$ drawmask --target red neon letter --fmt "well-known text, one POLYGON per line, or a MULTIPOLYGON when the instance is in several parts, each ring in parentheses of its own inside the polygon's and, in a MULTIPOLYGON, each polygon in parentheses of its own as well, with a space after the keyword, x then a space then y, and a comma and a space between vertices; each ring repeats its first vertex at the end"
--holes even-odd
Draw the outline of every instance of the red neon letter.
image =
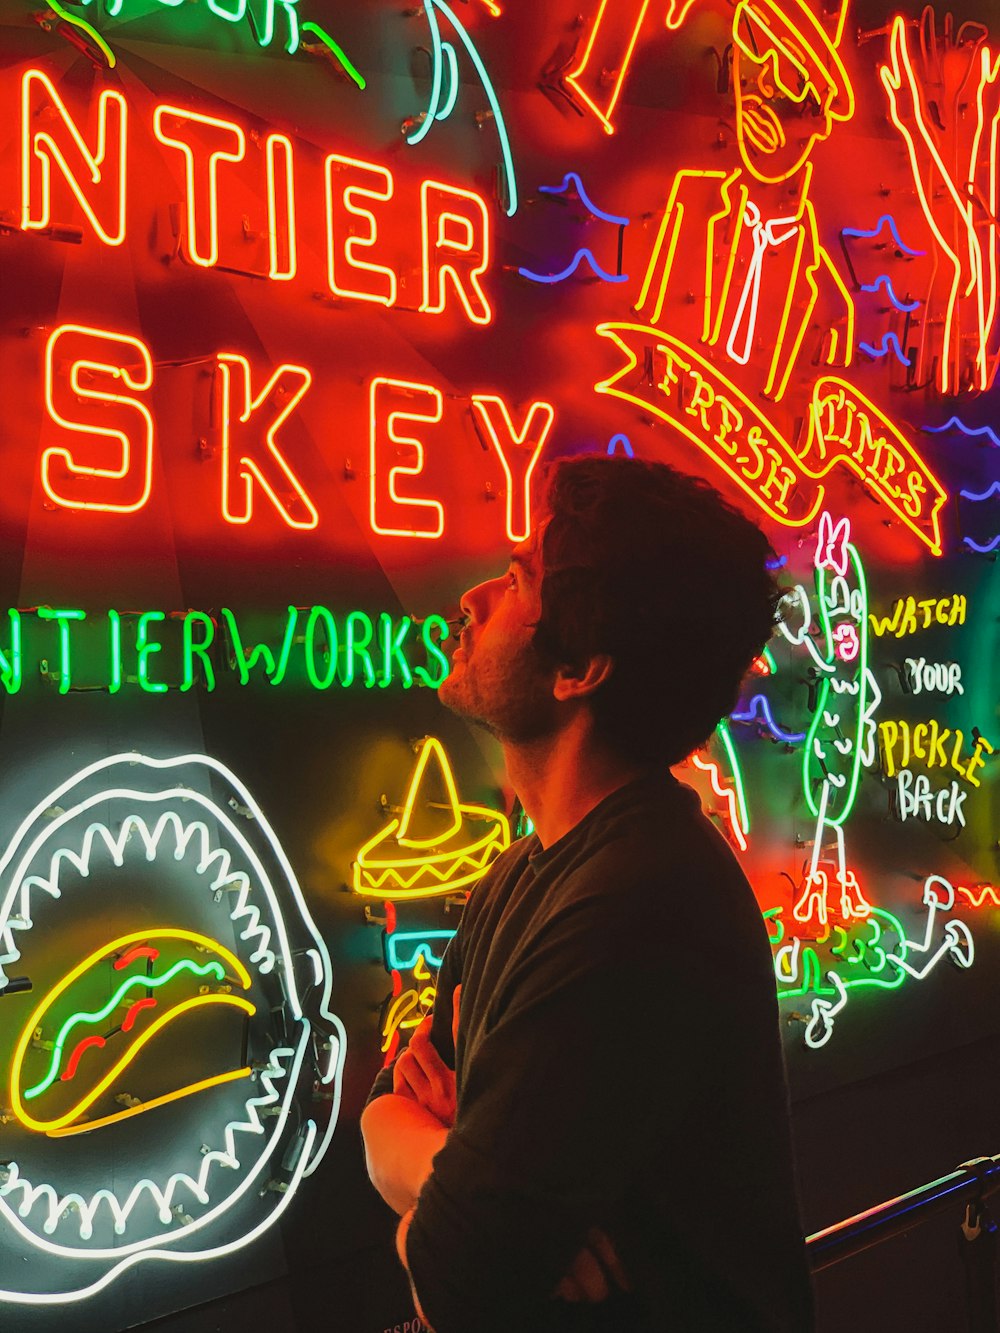
POLYGON ((155 427, 151 413, 136 397, 99 387, 103 377, 141 394, 153 385, 153 363, 148 349, 140 339, 69 323, 56 329, 50 337, 46 349, 46 405, 50 418, 67 431, 117 442, 118 462, 108 467, 104 448, 95 454, 104 464, 79 462, 67 445, 46 447, 41 458, 41 480, 47 495, 57 506, 125 513, 141 510, 150 496, 155 427), (89 484, 60 491, 52 474, 57 461, 74 478, 91 478, 89 484), (80 399, 101 404, 89 421, 80 419, 80 399), (56 363, 69 364, 69 375, 56 375, 56 363), (118 428, 108 422, 117 418, 122 423, 118 428))
POLYGON ((579 63, 564 80, 598 119, 606 133, 613 134, 612 118, 650 0, 628 0, 627 4, 609 5, 608 0, 602 0, 579 63))
POLYGON ((127 146, 127 104, 121 94, 107 89, 101 93, 97 102, 98 119, 95 148, 92 152, 47 75, 38 70, 27 70, 22 81, 21 134, 21 229, 28 231, 52 227, 52 166, 54 162, 99 239, 108 246, 118 246, 124 241, 126 225, 125 173, 127 146))
POLYGON ((370 395, 370 519, 372 530, 379 534, 438 539, 444 531, 444 508, 438 500, 398 495, 396 484, 399 477, 417 476, 424 468, 423 443, 414 436, 397 433, 397 422, 437 423, 442 419, 443 393, 431 386, 379 377, 372 381, 370 395), (396 461, 401 451, 400 446, 407 446, 414 452, 412 465, 406 466, 396 461), (414 406, 414 399, 425 403, 425 411, 414 406), (411 405, 402 406, 400 400, 411 405))
POLYGON ((427 179, 421 186, 423 288, 422 312, 438 314, 446 309, 449 279, 471 322, 484 325, 492 321, 492 309, 478 281, 490 264, 490 227, 486 204, 478 194, 427 179))
POLYGON ((518 542, 527 539, 531 529, 530 486, 532 475, 553 423, 554 409, 550 404, 538 401, 531 405, 520 432, 515 429, 508 407, 500 397, 476 394, 471 400, 476 421, 498 456, 503 467, 506 480, 506 529, 509 541, 518 542))
POLYGON ((269 278, 283 281, 293 279, 297 270, 297 249, 294 150, 291 141, 282 134, 273 133, 268 135, 266 142, 266 157, 268 200, 268 224, 270 265, 269 278))
POLYGON ((186 182, 186 217, 185 246, 186 256, 192 263, 205 267, 215 266, 218 259, 218 168, 220 162, 241 162, 245 155, 245 136, 243 130, 234 123, 167 105, 160 105, 154 111, 154 132, 160 142, 181 152, 185 160, 186 182))
POLYGON ((378 243, 378 227, 375 213, 354 200, 386 202, 394 196, 394 178, 387 169, 332 153, 326 160, 328 278, 330 290, 340 297, 380 303, 390 308, 396 303, 397 283, 395 272, 389 267, 356 257, 356 251, 369 249, 378 243), (367 273, 379 276, 360 288, 343 285, 344 270, 357 274, 367 273), (366 225, 363 234, 350 235, 348 219, 343 218, 341 210, 363 220, 366 225))
POLYGON ((255 483, 262 488, 288 527, 310 530, 318 525, 318 515, 313 503, 277 445, 277 433, 309 389, 313 377, 306 368, 287 364, 279 366, 256 398, 252 397, 251 367, 247 359, 239 354, 219 353, 217 360, 221 401, 222 463, 222 514, 227 523, 246 524, 252 520, 255 483), (263 407, 264 423, 252 420, 263 407))

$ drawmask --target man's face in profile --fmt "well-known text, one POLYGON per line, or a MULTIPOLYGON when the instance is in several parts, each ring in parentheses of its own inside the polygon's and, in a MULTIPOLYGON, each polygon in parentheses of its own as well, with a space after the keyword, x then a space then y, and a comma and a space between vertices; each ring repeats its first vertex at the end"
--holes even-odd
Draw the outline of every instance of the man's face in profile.
POLYGON ((554 673, 542 664, 533 646, 534 627, 542 613, 541 592, 542 572, 541 539, 545 524, 544 518, 525 541, 514 547, 506 573, 469 589, 460 600, 466 622, 453 656, 451 672, 439 689, 440 700, 451 710, 486 727, 502 741, 525 742, 550 734, 555 725, 555 702, 552 691, 554 673))
POLYGON ((786 179, 804 166, 816 142, 829 136, 832 126, 831 110, 836 90, 823 67, 822 52, 815 49, 815 35, 805 27, 800 33, 792 23, 768 22, 775 15, 768 5, 742 0, 736 10, 733 25, 733 75, 738 141, 745 166, 758 180, 771 183, 786 179))

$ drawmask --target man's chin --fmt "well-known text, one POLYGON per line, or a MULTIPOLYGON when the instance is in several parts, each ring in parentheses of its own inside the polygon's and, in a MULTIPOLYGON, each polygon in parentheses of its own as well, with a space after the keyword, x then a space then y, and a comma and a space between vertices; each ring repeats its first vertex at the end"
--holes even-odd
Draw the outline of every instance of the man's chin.
POLYGON ((461 686, 462 673, 453 665, 449 674, 437 689, 438 697, 441 703, 451 711, 467 718, 473 719, 461 686))

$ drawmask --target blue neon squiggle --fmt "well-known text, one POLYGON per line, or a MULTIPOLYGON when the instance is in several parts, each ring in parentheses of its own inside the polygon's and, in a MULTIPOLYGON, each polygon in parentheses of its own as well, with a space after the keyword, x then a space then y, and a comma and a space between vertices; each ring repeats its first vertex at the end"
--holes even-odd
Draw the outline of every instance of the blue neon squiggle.
POLYGON ((970 438, 986 437, 993 446, 1000 447, 1000 438, 990 426, 969 427, 956 416, 952 416, 947 422, 940 426, 922 426, 921 430, 926 433, 942 433, 954 428, 970 438))
POLYGON ((432 85, 430 101, 422 123, 406 138, 409 144, 416 145, 426 137, 435 121, 446 119, 454 108, 457 97, 457 63, 453 46, 442 38, 436 11, 440 11, 448 20, 465 49, 476 70, 488 99, 500 143, 508 195, 507 216, 513 216, 518 207, 518 193, 510 142, 499 100, 483 60, 464 26, 445 0, 423 0, 424 10, 428 23, 432 46, 432 85), (443 65, 447 62, 449 72, 447 97, 442 89, 446 81, 442 76, 443 65))
POLYGON ((842 235, 863 238, 873 239, 877 237, 884 226, 887 226, 899 249, 905 253, 915 257, 923 256, 927 252, 909 247, 902 241, 894 217, 890 214, 884 214, 878 220, 874 228, 869 230, 850 228, 842 228, 842 235))
POLYGON ((630 225, 630 219, 626 217, 612 214, 604 211, 597 207, 590 198, 578 173, 570 171, 566 173, 559 187, 551 186, 538 186, 539 192, 558 196, 568 193, 572 184, 580 200, 593 216, 616 225, 625 226, 630 225))
POLYGON ((872 358, 880 358, 886 356, 891 350, 899 362, 906 367, 911 366, 911 362, 903 352, 898 337, 895 332, 888 332, 883 334, 880 344, 876 347, 866 342, 859 342, 858 347, 872 358))
POLYGON ((616 434, 610 440, 607 447, 607 452, 608 456, 614 456, 617 451, 617 446, 620 441, 623 445, 627 458, 634 458, 634 449, 628 437, 623 434, 616 434))
POLYGON ((896 294, 893 288, 890 276, 886 274, 881 274, 876 279, 874 283, 861 285, 861 291, 868 293, 876 293, 880 288, 884 288, 888 299, 897 310, 906 313, 916 310, 920 304, 919 299, 911 302, 903 302, 896 294))
POLYGON ((1000 481, 994 481, 991 485, 985 492, 979 493, 964 489, 960 491, 960 496, 971 501, 979 502, 988 500, 994 495, 1000 495, 1000 481))
POLYGON ((777 725, 771 713, 769 703, 765 695, 759 694, 752 697, 747 709, 742 712, 735 712, 730 715, 732 721, 747 722, 762 720, 775 738, 786 743, 793 743, 803 741, 806 737, 806 733, 793 733, 784 730, 777 725))
POLYGON ((570 264, 562 272, 552 275, 542 275, 522 267, 518 269, 520 275, 536 283, 551 284, 562 282, 574 275, 581 264, 586 259, 595 277, 604 282, 620 283, 629 281, 627 274, 613 275, 604 270, 588 248, 581 248, 576 253, 570 264))
POLYGON ((788 561, 788 555, 783 555, 773 560, 769 560, 765 561, 765 568, 769 571, 776 571, 786 566, 788 561))
POLYGON ((986 545, 980 545, 971 538, 967 537, 963 538, 964 543, 971 549, 976 552, 985 554, 990 553, 995 550, 1000 546, 1000 534, 998 534, 986 545))

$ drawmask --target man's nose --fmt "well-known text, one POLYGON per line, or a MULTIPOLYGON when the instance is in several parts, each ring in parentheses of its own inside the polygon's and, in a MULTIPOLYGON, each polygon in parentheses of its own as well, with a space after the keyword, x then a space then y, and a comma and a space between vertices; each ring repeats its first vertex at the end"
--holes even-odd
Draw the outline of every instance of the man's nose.
POLYGON ((502 587, 503 579, 498 577, 483 582, 466 591, 462 596, 459 603, 461 611, 471 623, 483 623, 488 617, 495 602, 498 590, 502 587))

